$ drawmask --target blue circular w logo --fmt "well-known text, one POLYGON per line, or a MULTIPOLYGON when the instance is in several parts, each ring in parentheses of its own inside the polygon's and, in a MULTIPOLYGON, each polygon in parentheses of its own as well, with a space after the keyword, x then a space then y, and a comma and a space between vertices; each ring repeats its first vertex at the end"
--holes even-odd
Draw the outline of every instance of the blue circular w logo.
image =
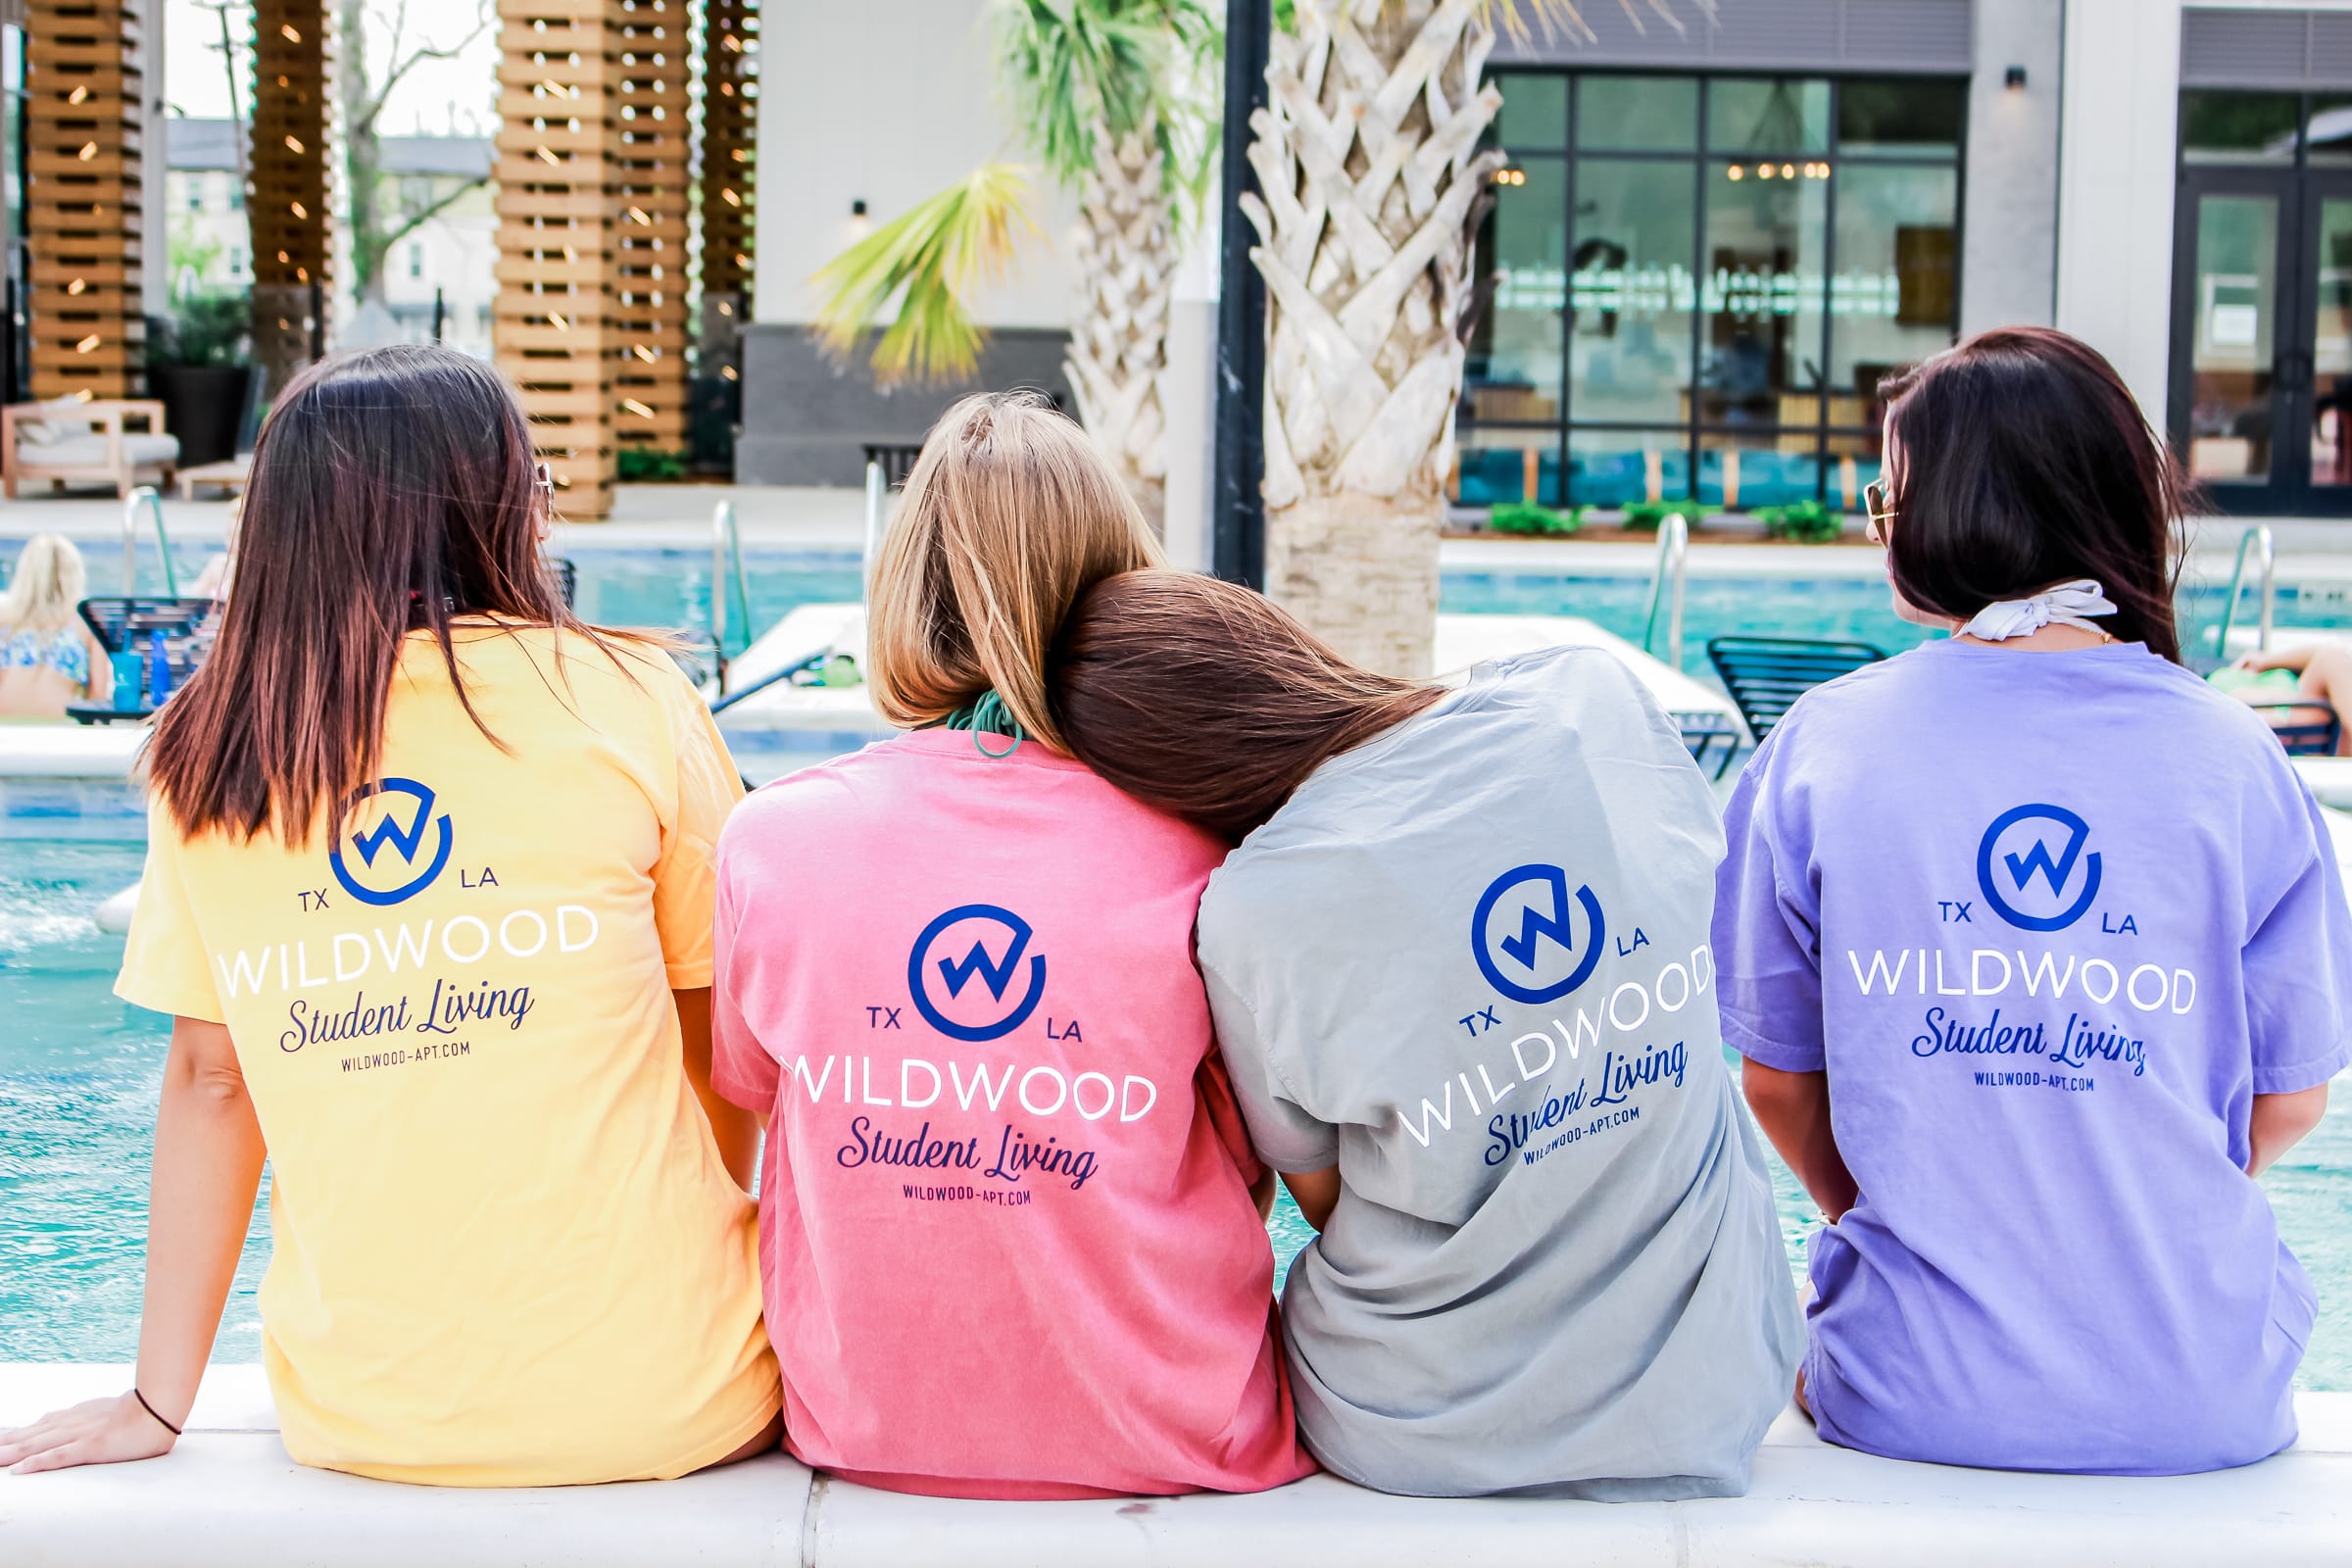
POLYGON ((1606 929, 1601 906, 1589 885, 1578 887, 1572 903, 1562 867, 1534 862, 1505 872, 1485 889, 1474 913, 1471 936, 1474 955, 1483 975, 1503 997, 1526 1004, 1542 1004, 1573 992, 1590 978, 1601 954, 1606 929), (1583 909, 1584 938, 1580 949, 1575 930, 1574 907, 1583 909))
POLYGON ((429 886, 445 868, 455 842, 449 814, 434 815, 435 792, 411 778, 387 777, 356 790, 340 807, 329 851, 330 869, 345 891, 365 904, 382 906, 402 903, 429 886), (378 796, 407 798, 415 803, 405 815, 396 802, 384 801, 380 814, 363 830, 351 826, 363 804, 378 796), (436 834, 435 844, 421 870, 416 868, 428 827, 436 834), (347 843, 356 853, 366 877, 355 873, 343 854, 347 843), (406 880, 391 880, 406 871, 406 880))
POLYGON ((1026 993, 1005 1011, 1001 1006, 1034 936, 1031 926, 1011 911, 992 905, 974 904, 951 908, 929 923, 918 937, 909 956, 907 977, 912 1002, 923 1018, 943 1034, 965 1042, 985 1042, 1005 1036, 1029 1018, 1041 1001, 1046 981, 1046 956, 1029 955, 1026 993), (969 983, 977 975, 993 1004, 986 1007, 957 1005, 969 983), (942 941, 950 956, 932 959, 931 953, 942 941), (991 954, 990 942, 1002 943, 1002 957, 991 954), (933 995, 934 971, 945 1001, 933 995), (949 1016, 949 1005, 964 1015, 961 1019, 949 1016), (954 956, 957 947, 968 942, 960 956, 954 956))
POLYGON ((2103 880, 2101 857, 2097 852, 2084 853, 2089 831, 2083 818, 2071 810, 2042 803, 2019 806, 1995 818, 1981 840, 1977 862, 1979 888, 1996 914, 2020 929, 2044 932, 2062 930, 2077 922, 2088 909, 2103 880), (2068 889, 2079 880, 2080 888, 2070 897, 2068 889))

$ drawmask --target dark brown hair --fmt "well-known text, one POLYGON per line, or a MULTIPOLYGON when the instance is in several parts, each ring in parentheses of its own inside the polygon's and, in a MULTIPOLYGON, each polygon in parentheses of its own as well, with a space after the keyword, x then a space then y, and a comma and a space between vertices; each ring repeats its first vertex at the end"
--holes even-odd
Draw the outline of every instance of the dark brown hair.
POLYGON ((2180 661, 2173 601, 2185 487, 2172 455, 2109 362, 2082 341, 2053 329, 2012 326, 1983 333, 1881 384, 1898 450, 1889 475, 1893 520, 1887 531, 1889 574, 1901 596, 1924 611, 1964 620, 1999 600, 2021 598, 2078 577, 2097 579, 2120 612, 2101 623, 2121 640, 2140 641, 2167 660, 2180 661))
POLYGON ((1254 592, 1217 579, 1169 570, 1138 570, 1108 578, 1087 593, 1063 624, 1049 669, 1049 699, 1073 755, 1105 779, 1148 804, 1238 841, 1262 824, 1320 763, 1370 739, 1436 701, 1440 688, 1366 671, 1344 661, 1289 614, 1254 592))
POLYGON ((287 384, 259 439, 237 534, 235 575, 212 656, 160 714, 146 760, 151 781, 186 835, 217 827, 245 839, 270 827, 288 844, 306 840, 319 811, 377 769, 389 685, 411 628, 429 628, 467 713, 480 725, 459 672, 449 628, 454 614, 490 614, 514 623, 564 627, 597 637, 570 613, 538 549, 539 489, 530 427, 512 391, 492 368, 465 355, 432 346, 396 346, 337 356, 311 367, 287 384))

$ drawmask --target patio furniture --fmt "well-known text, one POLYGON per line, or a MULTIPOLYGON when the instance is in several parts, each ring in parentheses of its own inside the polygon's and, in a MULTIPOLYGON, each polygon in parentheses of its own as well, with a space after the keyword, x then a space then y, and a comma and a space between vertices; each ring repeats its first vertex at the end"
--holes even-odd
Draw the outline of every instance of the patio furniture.
POLYGON ((880 464, 886 487, 895 489, 904 485, 921 451, 920 443, 868 443, 861 447, 863 465, 880 464))
POLYGON ((1885 652, 1866 644, 1757 637, 1720 637, 1707 642, 1707 655, 1757 744, 1761 744, 1772 728, 1797 699, 1813 687, 1886 658, 1885 652))
MULTIPOLYGON (((127 652, 145 661, 154 633, 162 633, 172 691, 176 691, 210 655, 213 632, 210 622, 219 606, 211 598, 152 596, 93 596, 78 604, 80 616, 110 656, 127 652)), ((98 704, 69 705, 68 715, 83 725, 135 722, 151 715, 156 710, 143 703, 128 710, 98 704)))
POLYGON ((2291 722, 2273 722, 2270 728, 2288 756, 2332 757, 2336 752, 2341 732, 2341 717, 2330 706, 2310 698, 2252 705, 2267 717, 2276 712, 2321 713, 2323 717, 2297 719, 2291 722))
POLYGON ((71 483, 108 483, 123 498, 151 475, 159 486, 169 486, 180 453, 176 438, 166 432, 163 404, 152 400, 79 401, 69 399, 0 408, 0 489, 13 500, 24 483, 47 480, 58 491, 71 483))
POLYGON ((252 457, 250 451, 233 458, 181 470, 178 475, 179 498, 184 502, 193 501, 195 488, 200 485, 210 485, 221 488, 233 496, 241 494, 249 482, 252 457))

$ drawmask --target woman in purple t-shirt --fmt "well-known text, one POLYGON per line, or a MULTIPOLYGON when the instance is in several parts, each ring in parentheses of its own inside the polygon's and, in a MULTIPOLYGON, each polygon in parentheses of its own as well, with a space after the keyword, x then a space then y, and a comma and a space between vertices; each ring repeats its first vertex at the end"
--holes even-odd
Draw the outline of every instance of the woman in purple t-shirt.
POLYGON ((2324 818, 2259 716, 2182 668, 2171 605, 2181 490, 2170 458, 2110 365, 2082 343, 2050 330, 2005 329, 1978 337, 1887 384, 1886 481, 1872 487, 1872 535, 1885 545, 1898 611, 1954 634, 1829 684, 1800 700, 1758 750, 1730 806, 1714 926, 1726 1038, 1744 1054, 1749 1103, 1831 1222, 1813 1239, 1803 1396, 1830 1441, 1892 1456, 2002 1468, 2132 1474, 2180 1473, 2254 1462, 2294 1441, 2290 1382, 2316 1316, 2313 1293, 2253 1177, 2317 1124, 2330 1077, 2352 1060, 2352 924, 2324 818))

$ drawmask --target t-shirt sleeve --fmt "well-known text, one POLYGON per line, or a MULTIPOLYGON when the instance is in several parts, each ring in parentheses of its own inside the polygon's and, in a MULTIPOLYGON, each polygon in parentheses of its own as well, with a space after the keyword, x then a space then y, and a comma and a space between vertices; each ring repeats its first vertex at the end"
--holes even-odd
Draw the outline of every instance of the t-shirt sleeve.
POLYGON ((122 1000, 155 1011, 221 1023, 226 1019, 196 919, 185 874, 184 842, 177 825, 159 797, 150 802, 148 843, 143 874, 115 992, 122 1000))
POLYGON ((1244 998, 1213 967, 1201 965, 1214 1027, 1227 1077, 1259 1158, 1278 1171, 1294 1174, 1324 1170, 1338 1163, 1337 1131, 1299 1105, 1272 1063, 1254 1014, 1244 998))
POLYGON ((1759 749, 1740 780, 1726 812, 1727 854, 1718 870, 1712 936, 1725 1041, 1749 1059, 1783 1071, 1811 1072, 1824 1070, 1818 901, 1805 867, 1809 858, 1781 820, 1779 742, 1784 731, 1778 731, 1759 749))
POLYGON ((779 1063, 760 1044, 745 1013, 746 979, 736 939, 741 920, 723 857, 718 864, 712 937, 714 955, 711 1007, 712 1031, 712 1088, 729 1102, 764 1114, 773 1108, 779 1081, 779 1063))
POLYGON ((725 820, 744 794, 739 773, 707 709, 680 678, 666 695, 676 764, 676 805, 672 818, 664 823, 660 858, 653 871, 655 917, 671 990, 698 989, 711 985, 715 847, 725 820))
POLYGON ((2252 1088, 2257 1095, 2293 1093, 2319 1086, 2352 1061, 2352 918, 2325 816, 2298 779, 2293 781, 2299 810, 2279 856, 2282 890, 2253 924, 2241 957, 2252 1058, 2252 1088))

